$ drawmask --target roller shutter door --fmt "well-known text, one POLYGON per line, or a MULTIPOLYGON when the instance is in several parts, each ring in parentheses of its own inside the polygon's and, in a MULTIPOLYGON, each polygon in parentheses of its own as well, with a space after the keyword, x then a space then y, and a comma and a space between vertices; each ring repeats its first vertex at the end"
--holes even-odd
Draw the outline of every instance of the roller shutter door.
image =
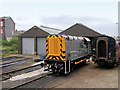
POLYGON ((22 54, 34 54, 34 38, 22 38, 22 54))
POLYGON ((44 56, 45 54, 45 38, 37 38, 37 50, 38 54, 44 56))

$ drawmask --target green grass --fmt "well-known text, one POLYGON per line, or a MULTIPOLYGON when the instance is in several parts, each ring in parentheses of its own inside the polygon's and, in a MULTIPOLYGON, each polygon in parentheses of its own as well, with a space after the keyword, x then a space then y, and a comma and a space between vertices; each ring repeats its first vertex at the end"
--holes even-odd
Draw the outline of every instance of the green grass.
POLYGON ((4 56, 7 56, 11 54, 17 54, 18 52, 18 50, 13 50, 11 46, 2 46, 2 48, 0 48, 1 49, 5 49, 6 50, 4 54, 4 56), (11 50, 13 51, 9 51, 9 49, 11 50), (7 50, 8 50, 8 51, 7 52, 7 50))
POLYGON ((2 46, 0 49, 12 49, 12 47, 8 46, 2 46))
POLYGON ((6 52, 4 53, 9 55, 10 54, 17 54, 19 52, 17 51, 8 51, 6 52))
POLYGON ((10 41, 6 40, 7 39, 0 41, 1 45, 2 43, 2 48, 0 45, 0 49, 4 49, 2 50, 6 49, 5 50, 3 53, 4 56, 11 54, 17 54, 18 52, 18 37, 12 37, 10 41))

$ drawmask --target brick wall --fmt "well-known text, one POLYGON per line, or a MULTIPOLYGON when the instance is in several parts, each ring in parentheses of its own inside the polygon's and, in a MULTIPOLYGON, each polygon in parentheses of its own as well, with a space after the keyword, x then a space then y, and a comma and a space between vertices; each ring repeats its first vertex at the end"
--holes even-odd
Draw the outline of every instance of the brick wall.
POLYGON ((5 22, 5 37, 10 37, 14 35, 14 30, 15 30, 14 26, 14 22, 10 19, 6 19, 5 22))

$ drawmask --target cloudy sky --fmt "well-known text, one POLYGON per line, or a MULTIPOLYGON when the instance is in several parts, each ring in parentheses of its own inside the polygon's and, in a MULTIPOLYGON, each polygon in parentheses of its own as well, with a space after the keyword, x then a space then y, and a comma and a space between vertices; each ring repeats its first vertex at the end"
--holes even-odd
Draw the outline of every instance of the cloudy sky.
POLYGON ((15 22, 16 24, 16 29, 21 30, 27 30, 33 26, 34 25, 40 26, 41 25, 48 26, 64 30, 76 23, 81 23, 101 33, 109 35, 116 36, 118 32, 117 31, 117 26, 116 22, 118 22, 118 0, 0 0, 0 16, 11 16, 15 22))

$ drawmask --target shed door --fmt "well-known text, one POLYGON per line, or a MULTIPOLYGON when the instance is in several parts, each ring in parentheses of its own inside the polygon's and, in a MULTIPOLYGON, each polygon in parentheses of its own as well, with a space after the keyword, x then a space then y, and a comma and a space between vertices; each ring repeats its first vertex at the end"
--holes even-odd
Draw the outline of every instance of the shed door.
POLYGON ((45 54, 45 38, 37 38, 37 50, 38 54, 44 56, 45 54))
POLYGON ((22 38, 22 54, 34 54, 34 38, 22 38))

